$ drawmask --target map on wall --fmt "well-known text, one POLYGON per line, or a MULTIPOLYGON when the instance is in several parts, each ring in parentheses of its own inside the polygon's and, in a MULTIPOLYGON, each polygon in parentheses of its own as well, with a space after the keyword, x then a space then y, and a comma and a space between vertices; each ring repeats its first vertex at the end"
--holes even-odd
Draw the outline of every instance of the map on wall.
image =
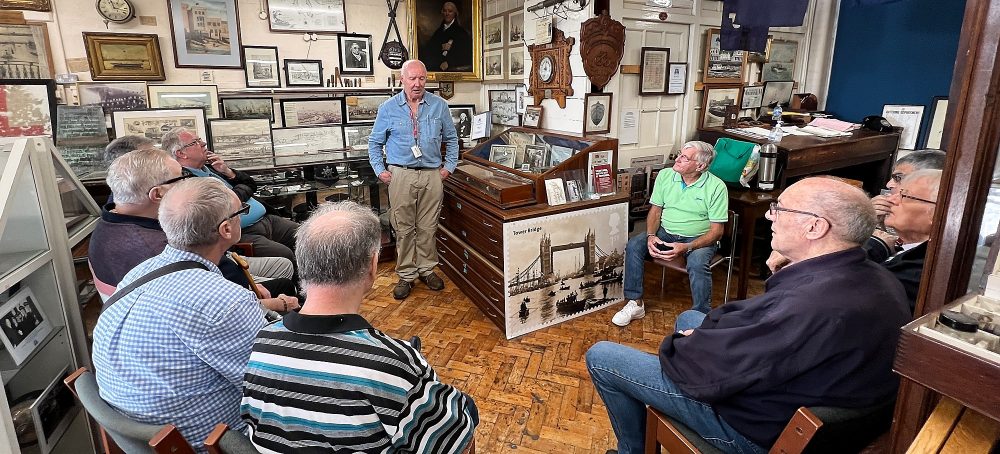
POLYGON ((276 31, 342 32, 347 31, 343 0, 311 0, 307 1, 293 0, 268 0, 269 18, 269 23, 271 30, 276 31))

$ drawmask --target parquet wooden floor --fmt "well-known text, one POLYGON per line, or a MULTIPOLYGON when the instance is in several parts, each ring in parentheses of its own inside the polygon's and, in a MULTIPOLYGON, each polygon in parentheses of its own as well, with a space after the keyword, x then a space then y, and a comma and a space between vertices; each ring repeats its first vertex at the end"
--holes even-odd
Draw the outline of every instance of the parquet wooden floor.
MULTIPOLYGON (((423 353, 442 379, 474 397, 482 419, 476 434, 477 452, 486 454, 501 453, 602 453, 617 446, 605 408, 590 380, 583 357, 588 348, 600 340, 617 342, 654 353, 667 332, 671 330, 676 315, 691 306, 687 276, 667 271, 665 290, 660 294, 660 268, 648 263, 645 279, 646 291, 646 316, 622 329, 609 322, 620 304, 507 341, 502 331, 486 318, 473 303, 440 272, 447 285, 442 292, 433 292, 418 282, 410 296, 402 301, 393 300, 390 292, 397 281, 392 262, 380 264, 378 279, 361 312, 377 329, 404 340, 416 335, 421 336, 423 353)), ((713 305, 721 302, 725 284, 724 272, 720 269, 715 272, 713 305)), ((762 281, 751 280, 750 295, 762 293, 762 281)))

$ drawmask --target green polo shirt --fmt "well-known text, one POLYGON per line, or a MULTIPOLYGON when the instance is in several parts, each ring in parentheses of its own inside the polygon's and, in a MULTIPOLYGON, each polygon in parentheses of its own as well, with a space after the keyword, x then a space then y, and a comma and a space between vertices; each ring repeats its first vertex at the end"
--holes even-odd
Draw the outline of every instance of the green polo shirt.
POLYGON ((728 191, 723 181, 707 171, 693 184, 687 185, 683 182, 682 176, 672 169, 663 169, 657 176, 649 203, 663 208, 661 224, 666 231, 672 234, 691 237, 700 236, 708 231, 711 223, 724 223, 728 221, 728 191))

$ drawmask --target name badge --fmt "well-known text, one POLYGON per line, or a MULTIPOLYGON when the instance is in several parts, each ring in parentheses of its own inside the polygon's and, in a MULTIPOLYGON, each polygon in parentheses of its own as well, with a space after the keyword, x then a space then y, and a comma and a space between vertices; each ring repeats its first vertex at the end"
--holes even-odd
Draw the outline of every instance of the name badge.
POLYGON ((411 145, 411 150, 415 158, 419 158, 422 157, 422 153, 420 148, 419 145, 413 145, 412 147, 411 145))

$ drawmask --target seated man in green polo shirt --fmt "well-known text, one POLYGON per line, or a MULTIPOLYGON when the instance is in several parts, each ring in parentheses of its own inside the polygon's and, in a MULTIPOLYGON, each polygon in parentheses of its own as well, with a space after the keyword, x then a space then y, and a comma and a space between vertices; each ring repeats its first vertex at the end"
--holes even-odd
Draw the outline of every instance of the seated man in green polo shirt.
POLYGON ((685 257, 693 301, 693 309, 706 313, 710 310, 712 278, 708 263, 715 253, 717 244, 724 231, 724 223, 728 221, 728 191, 723 181, 707 171, 715 157, 715 150, 709 143, 693 141, 684 144, 671 169, 664 169, 658 174, 650 198, 651 207, 647 218, 645 232, 631 238, 626 248, 624 284, 625 307, 615 314, 612 320, 617 326, 624 326, 645 315, 642 299, 645 260, 651 257, 664 260, 672 260, 681 256, 685 257))

